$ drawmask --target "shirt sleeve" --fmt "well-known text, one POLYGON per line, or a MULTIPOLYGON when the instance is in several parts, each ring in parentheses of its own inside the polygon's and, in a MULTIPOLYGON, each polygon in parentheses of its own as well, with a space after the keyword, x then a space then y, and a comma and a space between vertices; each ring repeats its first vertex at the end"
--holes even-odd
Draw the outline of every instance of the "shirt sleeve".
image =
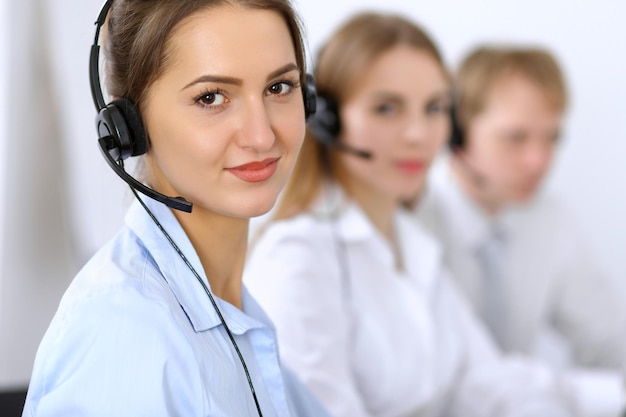
POLYGON ((579 415, 571 388, 549 369, 531 360, 511 355, 504 356, 498 350, 486 331, 444 272, 441 290, 452 313, 458 317, 460 337, 465 343, 466 358, 450 407, 449 415, 461 417, 572 417, 579 415))
POLYGON ((596 262, 591 251, 580 236, 572 237, 568 243, 569 250, 564 258, 554 293, 556 298, 552 315, 553 326, 567 342, 576 366, 567 371, 581 401, 582 406, 588 414, 606 416, 617 415, 619 410, 625 407, 624 379, 626 375, 626 306, 622 300, 624 295, 614 279, 604 273, 596 262))
POLYGON ((247 287, 263 307, 276 326, 281 359, 313 393, 334 417, 370 417, 362 401, 351 368, 351 323, 342 296, 340 267, 334 250, 331 232, 323 227, 291 223, 286 225, 277 224, 270 227, 252 250, 244 275, 247 287))
POLYGON ((608 368, 619 371, 622 375, 626 375, 626 305, 623 301, 624 294, 618 286, 616 280, 604 273, 597 263, 582 237, 577 236, 570 239, 570 250, 563 260, 557 287, 555 293, 557 297, 553 317, 555 327, 570 341, 572 352, 577 363, 583 366, 608 368))

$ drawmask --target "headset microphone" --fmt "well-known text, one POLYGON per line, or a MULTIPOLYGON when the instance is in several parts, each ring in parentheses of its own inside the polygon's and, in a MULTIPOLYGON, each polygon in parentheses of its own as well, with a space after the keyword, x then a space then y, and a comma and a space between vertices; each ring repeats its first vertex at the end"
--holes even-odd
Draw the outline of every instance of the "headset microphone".
POLYGON ((336 101, 330 97, 317 94, 316 112, 309 122, 309 126, 313 135, 317 141, 324 145, 342 152, 345 152, 364 159, 371 160, 374 156, 370 151, 358 149, 348 145, 338 140, 338 136, 341 128, 338 107, 336 101))
POLYGON ((111 151, 115 149, 114 138, 110 135, 104 137, 100 137, 98 140, 102 154, 109 165, 119 177, 123 180, 132 188, 155 200, 156 200, 172 208, 189 213, 192 209, 192 204, 181 197, 169 197, 157 192, 141 183, 127 173, 124 169, 123 160, 119 159, 117 163, 111 154, 111 151))

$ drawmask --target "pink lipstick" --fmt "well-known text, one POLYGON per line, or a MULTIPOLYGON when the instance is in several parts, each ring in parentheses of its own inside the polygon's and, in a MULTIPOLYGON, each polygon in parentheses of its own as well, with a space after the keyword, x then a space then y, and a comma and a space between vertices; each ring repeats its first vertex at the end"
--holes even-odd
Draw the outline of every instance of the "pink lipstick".
POLYGON ((418 160, 401 160, 396 163, 397 167, 403 172, 407 174, 417 174, 422 172, 425 170, 426 164, 418 160))

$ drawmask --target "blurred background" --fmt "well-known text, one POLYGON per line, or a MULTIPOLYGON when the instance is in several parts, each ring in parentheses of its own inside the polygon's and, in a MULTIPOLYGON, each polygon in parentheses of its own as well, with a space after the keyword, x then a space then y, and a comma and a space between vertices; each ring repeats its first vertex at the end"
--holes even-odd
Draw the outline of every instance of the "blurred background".
MULTIPOLYGON (((28 383, 36 349, 67 285, 86 260, 120 228, 132 194, 107 166, 98 149, 94 126, 95 112, 89 90, 88 57, 94 34, 93 23, 103 2, 99 0, 0 0, 0 233, 0 393, 23 393, 28 383)), ((450 68, 454 68, 468 49, 480 42, 532 43, 548 48, 558 57, 567 77, 571 98, 560 153, 547 185, 563 196, 580 221, 608 272, 619 282, 626 295, 626 222, 623 218, 626 208, 626 51, 625 2, 617 0, 437 0, 295 0, 306 27, 310 59, 329 33, 352 13, 366 9, 393 11, 407 15, 427 29, 438 43, 450 68)))

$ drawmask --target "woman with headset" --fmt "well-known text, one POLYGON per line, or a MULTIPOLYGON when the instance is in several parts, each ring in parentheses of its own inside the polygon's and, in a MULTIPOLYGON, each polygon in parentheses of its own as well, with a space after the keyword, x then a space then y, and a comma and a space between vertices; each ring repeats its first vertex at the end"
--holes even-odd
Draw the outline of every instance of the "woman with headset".
POLYGON ((288 0, 188 1, 107 1, 98 19, 91 64, 92 88, 99 112, 97 120, 100 146, 111 166, 131 185, 137 197, 120 232, 89 261, 71 283, 38 350, 23 416, 325 416, 318 403, 280 366, 273 325, 242 284, 249 218, 267 212, 273 205, 294 164, 305 133, 305 112, 313 111, 305 102, 305 59, 299 21, 288 0), (104 104, 98 78, 98 39, 106 18, 105 48, 108 92, 115 100, 104 104), (144 186, 123 171, 125 157, 141 155, 145 166, 144 186))
POLYGON ((259 235, 254 238, 243 279, 276 324, 282 359, 337 417, 464 416, 575 416, 581 411, 575 384, 521 357, 503 359, 452 283, 443 265, 439 245, 420 227, 407 207, 424 183, 429 167, 450 132, 450 83, 437 47, 424 31, 400 16, 365 12, 350 19, 331 36, 318 56, 315 76, 320 100, 292 177, 271 220, 259 228, 259 235))

